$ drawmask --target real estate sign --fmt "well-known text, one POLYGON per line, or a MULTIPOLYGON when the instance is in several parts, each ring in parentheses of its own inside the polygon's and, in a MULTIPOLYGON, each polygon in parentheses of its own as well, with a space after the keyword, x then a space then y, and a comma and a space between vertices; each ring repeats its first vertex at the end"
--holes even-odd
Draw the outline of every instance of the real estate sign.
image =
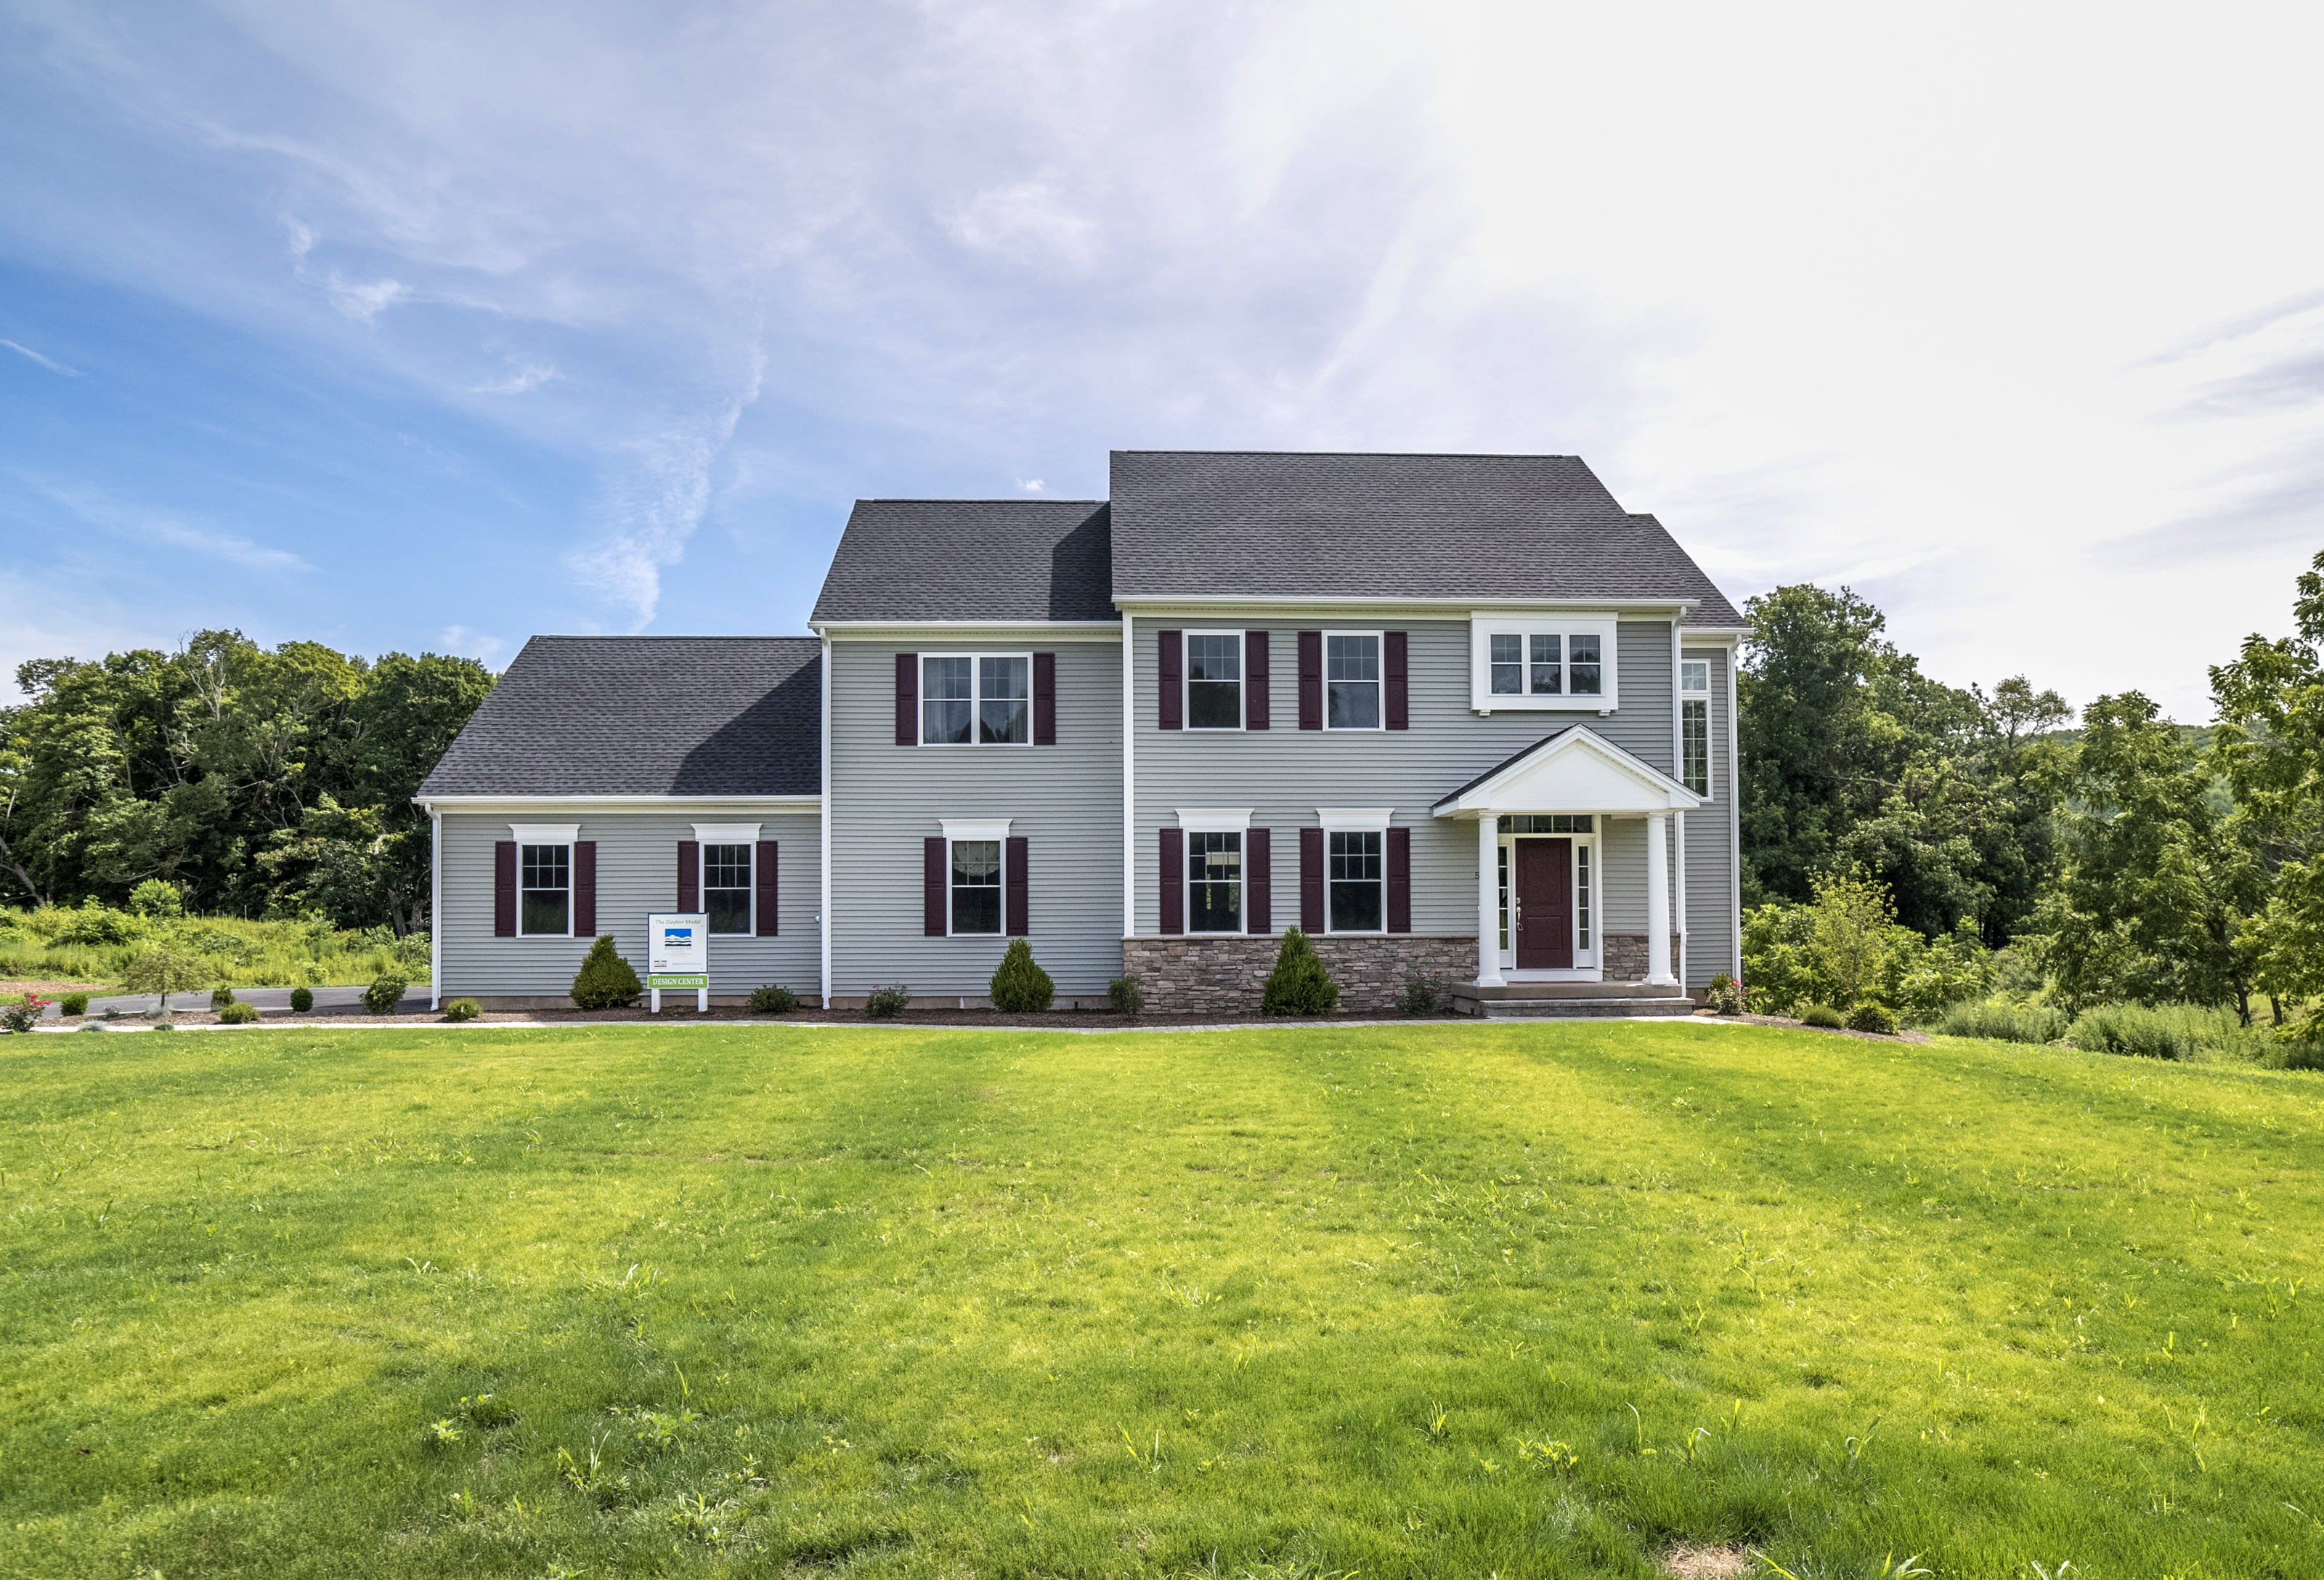
POLYGON ((706 947, 708 933, 706 913, 654 913, 649 917, 649 971, 647 985, 652 990, 675 989, 706 990, 708 985, 706 947))

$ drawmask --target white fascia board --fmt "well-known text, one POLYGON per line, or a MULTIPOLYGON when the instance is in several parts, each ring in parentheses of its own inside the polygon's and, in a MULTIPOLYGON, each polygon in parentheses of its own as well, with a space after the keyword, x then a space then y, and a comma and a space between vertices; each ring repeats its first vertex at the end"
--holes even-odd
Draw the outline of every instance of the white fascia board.
POLYGON ((1119 620, 1039 622, 949 622, 919 620, 916 621, 858 621, 813 623, 810 628, 828 641, 857 640, 871 641, 923 640, 953 643, 982 643, 997 642, 1119 642, 1122 625, 1119 620))
POLYGON ((823 801, 819 795, 774 796, 534 796, 438 795, 411 799, 425 810, 487 813, 495 811, 552 812, 566 808, 594 813, 614 811, 674 811, 763 808, 770 811, 818 809, 823 801))
POLYGON ((1680 782, 1583 726, 1574 726, 1433 808, 1435 818, 1472 818, 1489 814, 1592 814, 1635 815, 1689 809, 1703 805, 1703 799, 1680 782))
POLYGON ((1286 619, 1323 619, 1335 611, 1358 611, 1369 617, 1390 611, 1437 617, 1467 619, 1473 611, 1486 607, 1538 614, 1613 612, 1627 615, 1683 616, 1700 602, 1692 599, 1609 597, 1534 599, 1517 597, 1464 598, 1333 596, 1305 598, 1274 595, 1185 594, 1114 598, 1118 607, 1144 615, 1183 614, 1191 618, 1224 609, 1280 611, 1286 619))
POLYGON ((1720 646, 1731 645, 1749 637, 1754 628, 1748 625, 1736 626, 1697 626, 1682 624, 1680 630, 1682 642, 1692 642, 1701 639, 1705 645, 1720 646))

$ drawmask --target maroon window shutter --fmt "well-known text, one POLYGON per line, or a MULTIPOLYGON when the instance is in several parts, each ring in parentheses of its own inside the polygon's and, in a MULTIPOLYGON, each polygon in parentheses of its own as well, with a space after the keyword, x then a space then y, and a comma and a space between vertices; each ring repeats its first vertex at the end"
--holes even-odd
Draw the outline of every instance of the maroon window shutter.
POLYGON ((1302 929, 1310 933, 1321 933, 1324 928, 1324 831, 1319 827, 1309 827, 1299 830, 1300 868, 1300 903, 1302 929))
POLYGON ((1029 936, 1029 842, 1028 837, 1012 836, 1007 838, 1005 846, 1006 931, 1012 937, 1029 936))
POLYGON ((1246 831, 1245 929, 1253 936, 1271 933, 1271 845, 1269 829, 1256 827, 1246 831))
POLYGON ((1323 633, 1319 631, 1303 631, 1296 633, 1297 657, 1298 728, 1306 731, 1322 730, 1323 723, 1323 633))
POLYGON ((699 911, 700 845, 696 840, 678 841, 677 851, 677 910, 684 914, 699 911))
POLYGON ((1411 828, 1394 825, 1386 831, 1386 868, 1387 931, 1393 933, 1409 933, 1411 929, 1411 828))
POLYGON ((1384 633, 1384 706, 1386 729, 1400 731, 1408 729, 1408 633, 1401 631, 1388 631, 1384 633))
POLYGON ((895 744, 910 747, 918 744, 919 715, 918 690, 918 664, 917 652, 899 652, 895 657, 895 744))
POLYGON ((1166 827, 1159 831, 1159 931, 1167 936, 1183 934, 1184 865, 1185 842, 1182 829, 1166 827))
POLYGON ((779 937, 779 845, 777 841, 763 840, 757 843, 754 873, 755 884, 756 935, 761 937, 779 937))
POLYGON ((1247 631, 1244 635, 1245 722, 1247 729, 1259 731, 1270 729, 1270 713, 1268 633, 1263 630, 1247 631))
POLYGON ((1038 746, 1056 744, 1056 654, 1051 652, 1037 652, 1032 655, 1032 744, 1038 746))
POLYGON ((517 846, 513 841, 499 841, 494 845, 494 933, 496 937, 513 938, 517 933, 518 874, 517 846))
POLYGON ((596 843, 593 841, 576 841, 572 847, 572 928, 575 936, 594 938, 596 935, 596 843))
POLYGON ((943 836, 927 836, 924 842, 924 935, 933 937, 945 936, 947 932, 947 859, 946 842, 943 836))
POLYGON ((1176 630, 1162 630, 1157 633, 1158 728, 1175 731, 1182 727, 1183 676, 1182 671, 1183 650, 1182 633, 1176 630))

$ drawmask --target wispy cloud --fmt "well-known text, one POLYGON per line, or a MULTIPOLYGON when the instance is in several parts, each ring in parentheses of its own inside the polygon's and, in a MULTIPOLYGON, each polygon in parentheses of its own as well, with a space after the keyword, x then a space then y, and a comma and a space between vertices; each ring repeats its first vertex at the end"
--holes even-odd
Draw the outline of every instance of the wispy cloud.
POLYGON ((0 346, 14 352, 52 373, 69 378, 80 377, 78 371, 59 363, 37 351, 13 339, 0 338, 0 346))
POLYGON ((295 553, 258 543, 246 537, 189 517, 178 512, 150 507, 115 498, 94 487, 26 476, 23 479, 29 485, 88 524, 136 543, 176 549, 253 569, 276 572, 312 570, 310 563, 295 553))
POLYGON ((480 394, 508 395, 529 393, 559 379, 558 371, 549 364, 527 360, 513 363, 503 378, 472 386, 472 393, 480 394))
POLYGON ((438 640, 441 650, 451 654, 475 658, 490 668, 498 668, 510 645, 503 638, 456 624, 439 632, 438 640))

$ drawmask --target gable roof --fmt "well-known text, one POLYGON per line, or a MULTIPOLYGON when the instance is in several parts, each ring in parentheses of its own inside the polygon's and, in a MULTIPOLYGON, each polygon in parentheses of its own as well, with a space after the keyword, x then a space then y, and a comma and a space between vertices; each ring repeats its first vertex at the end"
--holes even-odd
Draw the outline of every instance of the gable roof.
POLYGON ((1688 625, 1741 625, 1733 605, 1653 516, 1627 513, 1579 457, 1131 450, 1111 453, 1112 592, 1118 598, 1203 597, 1221 593, 1299 600, 1337 597, 1695 600, 1688 625))
POLYGON ((1579 812, 1684 809, 1702 805, 1702 798, 1674 779, 1585 725, 1572 725, 1553 731, 1441 798, 1431 808, 1436 818, 1503 810, 1513 812, 1579 812), (1576 759, 1573 767, 1559 772, 1563 760, 1576 759))
POLYGON ((820 642, 813 637, 534 636, 525 645, 422 785, 416 799, 456 796, 790 796, 820 793, 820 642))
POLYGON ((1109 511, 1104 502, 1049 500, 944 501, 862 500, 855 504, 809 621, 816 624, 858 621, 964 621, 1028 622, 1116 620, 1110 592, 1111 550, 1109 511))

